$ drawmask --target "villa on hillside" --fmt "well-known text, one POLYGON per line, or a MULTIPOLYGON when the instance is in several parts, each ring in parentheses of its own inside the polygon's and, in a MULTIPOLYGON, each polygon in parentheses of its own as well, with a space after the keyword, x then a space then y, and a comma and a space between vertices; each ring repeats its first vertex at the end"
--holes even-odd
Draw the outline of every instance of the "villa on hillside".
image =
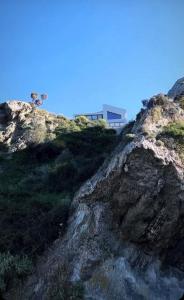
POLYGON ((109 126, 110 127, 116 129, 123 127, 127 122, 126 115, 126 110, 121 108, 116 107, 105 104, 104 103, 102 111, 97 112, 85 113, 76 114, 74 117, 83 116, 87 117, 90 120, 97 120, 102 119, 106 120, 109 126))

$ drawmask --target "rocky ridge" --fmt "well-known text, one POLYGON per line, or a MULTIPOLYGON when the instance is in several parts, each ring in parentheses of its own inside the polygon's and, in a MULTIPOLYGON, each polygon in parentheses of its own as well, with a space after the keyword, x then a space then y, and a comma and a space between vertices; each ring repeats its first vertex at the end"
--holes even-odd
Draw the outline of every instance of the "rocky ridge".
MULTIPOLYGON (((136 121, 125 128, 119 145, 95 175, 82 186, 75 196, 72 206, 68 229, 63 239, 58 239, 42 260, 38 264, 37 269, 32 277, 27 282, 19 299, 47 300, 56 298, 59 292, 55 285, 56 281, 60 288, 68 282, 72 285, 80 283, 83 287, 83 299, 97 300, 124 299, 180 299, 184 291, 184 257, 183 253, 184 237, 183 225, 184 205, 184 163, 175 147, 169 146, 161 136, 167 126, 176 122, 184 122, 184 110, 171 99, 163 95, 158 95, 151 98, 147 108, 141 110, 137 117, 136 121)), ((169 141, 169 136, 164 138, 169 141)))

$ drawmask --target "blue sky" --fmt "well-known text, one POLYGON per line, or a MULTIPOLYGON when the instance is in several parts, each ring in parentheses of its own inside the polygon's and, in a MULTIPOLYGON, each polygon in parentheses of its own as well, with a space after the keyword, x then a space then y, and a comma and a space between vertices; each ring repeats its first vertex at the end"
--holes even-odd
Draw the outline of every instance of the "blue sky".
POLYGON ((76 113, 98 111, 104 103, 126 108, 130 119, 134 118, 141 106, 141 100, 149 97, 160 92, 167 92, 177 79, 184 76, 184 0, 60 0, 0 0, 0 102, 10 99, 19 99, 28 101, 31 91, 44 92, 48 93, 49 99, 44 103, 44 108, 52 112, 61 113, 69 117, 76 113))

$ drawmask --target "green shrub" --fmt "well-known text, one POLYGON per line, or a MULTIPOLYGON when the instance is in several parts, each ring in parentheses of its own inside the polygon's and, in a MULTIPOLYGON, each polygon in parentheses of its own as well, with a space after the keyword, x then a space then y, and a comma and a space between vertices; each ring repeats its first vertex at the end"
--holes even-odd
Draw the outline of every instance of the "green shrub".
MULTIPOLYGON (((10 159, 1 159, 0 188, 0 248, 3 253, 11 253, 9 259, 27 256, 33 261, 39 255, 56 239, 64 234, 67 224, 71 200, 74 194, 81 184, 96 172, 105 159, 115 146, 118 140, 114 129, 107 129, 101 124, 85 124, 84 119, 82 125, 74 121, 70 121, 62 117, 59 121, 63 124, 56 131, 57 136, 55 140, 37 145, 30 145, 27 149, 11 154, 10 159)), ((79 286, 71 287, 69 284, 68 299, 79 299, 77 294, 80 290, 79 286)), ((2 276, 1 281, 2 289, 7 287, 7 281, 2 276)), ((18 276, 19 268, 14 263, 14 267, 18 276)), ((18 262, 21 270, 23 262, 18 262)), ((8 279, 12 281, 12 276, 8 279)))
POLYGON ((8 251, 8 253, 0 253, 0 293, 1 293, 7 290, 8 285, 10 282, 12 283, 19 279, 23 279, 26 275, 30 274, 32 270, 32 262, 25 256, 21 257, 16 255, 15 256, 11 255, 8 251))
POLYGON ((27 195, 22 193, 23 194, 16 194, 9 199, 0 199, 0 208, 1 206, 0 215, 0 249, 3 251, 10 251, 15 254, 19 254, 23 255, 26 254, 33 258, 37 255, 42 253, 49 245, 54 240, 57 238, 59 233, 63 233, 66 227, 70 204, 70 198, 61 194, 46 193, 40 194, 27 195), (62 222, 62 228, 60 225, 62 222))
POLYGON ((89 123, 93 123, 85 116, 79 116, 77 117, 76 117, 74 121, 75 121, 75 123, 83 127, 85 126, 86 127, 89 123))
POLYGON ((60 192, 64 190, 72 190, 72 192, 75 185, 75 183, 77 174, 77 170, 72 162, 64 162, 64 163, 58 166, 50 172, 48 179, 49 189, 50 193, 51 191, 60 192))
POLYGON ((59 231, 62 235, 66 226, 71 199, 73 194, 80 186, 83 182, 93 175, 116 144, 117 138, 116 134, 113 130, 104 128, 99 126, 88 127, 78 132, 62 133, 60 132, 54 141, 33 146, 13 154, 10 160, 1 160, 1 168, 7 171, 0 173, 0 248, 4 251, 10 251, 15 254, 27 254, 33 257, 42 252, 53 240, 57 238, 59 231), (64 156, 64 150, 69 154, 64 156), (68 199, 66 204, 65 199, 68 199), (62 222, 62 227, 59 226, 62 222))
POLYGON ((104 119, 97 119, 99 120, 95 120, 94 123, 96 126, 99 126, 103 128, 107 128, 108 126, 107 121, 104 119))
POLYGON ((165 126, 163 132, 156 138, 160 138, 162 141, 162 138, 164 138, 163 141, 165 145, 170 147, 170 145, 174 146, 174 147, 176 151, 179 155, 182 162, 184 162, 184 121, 179 121, 168 124, 169 125, 165 126), (168 139, 168 138, 172 138, 171 144, 168 139))
POLYGON ((82 127, 80 123, 80 122, 73 120, 69 120, 65 118, 61 117, 60 119, 60 123, 58 127, 56 128, 55 132, 57 136, 64 133, 68 133, 76 131, 80 131, 81 127, 82 127))
POLYGON ((104 151, 108 152, 112 150, 117 140, 116 133, 113 129, 106 129, 100 126, 94 126, 92 127, 88 127, 80 131, 76 132, 72 132, 68 134, 64 134, 58 135, 55 142, 57 143, 59 139, 60 140, 65 142, 65 146, 70 150, 73 155, 81 155, 88 157, 92 155, 92 156, 96 156, 100 152, 104 152, 104 151))
POLYGON ((30 129, 27 129, 24 134, 24 139, 30 144, 36 144, 43 143, 45 141, 46 137, 47 134, 46 129, 45 127, 40 125, 41 126, 35 126, 30 129))
POLYGON ((171 123, 167 125, 164 129, 163 133, 164 133, 175 138, 183 138, 184 136, 184 121, 176 121, 178 122, 171 123))

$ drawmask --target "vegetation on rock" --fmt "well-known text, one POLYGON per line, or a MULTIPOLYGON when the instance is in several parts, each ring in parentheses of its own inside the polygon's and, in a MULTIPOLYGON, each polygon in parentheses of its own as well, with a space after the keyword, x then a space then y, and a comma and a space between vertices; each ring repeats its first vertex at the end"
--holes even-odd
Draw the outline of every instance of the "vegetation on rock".
POLYGON ((0 292, 5 291, 8 287, 8 285, 11 281, 11 284, 16 284, 18 279, 22 279, 27 275, 31 273, 32 269, 32 262, 25 256, 21 257, 17 255, 13 256, 8 252, 6 253, 0 253, 0 292))
POLYGON ((176 151, 179 155, 183 163, 184 161, 184 121, 180 120, 180 121, 173 122, 164 127, 163 132, 160 134, 159 134, 158 138, 162 140, 165 144, 168 147, 176 150, 176 151))
MULTIPOLYGON (((59 235, 63 235, 67 222, 71 200, 75 192, 83 182, 93 175, 116 144, 117 138, 115 130, 105 128, 104 124, 98 123, 93 124, 83 119, 78 119, 75 121, 70 121, 63 117, 60 117, 60 125, 55 132, 56 138, 53 140, 42 144, 33 143, 26 149, 9 154, 2 143, 1 155, 0 186, 0 265, 6 260, 4 271, 0 272, 1 280, 0 290, 3 291, 7 289, 6 278, 19 277, 17 265, 26 260, 33 260, 45 250, 59 235)), ((23 267, 22 272, 27 272, 23 267)))
MULTIPOLYGON (((7 146, 14 146, 15 152, 1 146, 0 191, 0 249, 2 257, 7 257, 7 261, 13 261, 11 268, 5 267, 1 277, 1 291, 5 291, 12 279, 9 273, 10 269, 16 279, 22 279, 21 274, 29 274, 29 268, 22 268, 18 275, 14 261, 20 260, 34 261, 55 239, 59 238, 44 261, 39 264, 39 275, 35 272, 22 290, 21 299, 70 299, 82 299, 86 295, 98 297, 105 287, 109 293, 109 284, 114 280, 111 299, 127 291, 119 285, 119 277, 124 275, 124 264, 121 263, 125 240, 140 247, 138 258, 143 249, 148 255, 155 255, 164 262, 184 270, 183 257, 183 208, 180 201, 183 197, 183 178, 178 170, 178 154, 183 160, 184 146, 184 115, 180 105, 160 94, 151 98, 138 115, 136 120, 126 125, 118 138, 114 130, 106 128, 104 121, 91 122, 86 117, 79 117, 74 120, 69 120, 62 116, 52 116, 44 112, 30 112, 29 119, 22 122, 16 120, 7 146), (31 141, 24 143, 25 149, 16 146, 17 135, 26 138, 26 130, 35 133, 43 130, 44 142, 29 135, 31 141), (72 214, 67 232, 66 231, 71 201, 76 191, 78 191, 74 199, 72 214), (102 269, 101 283, 96 279, 102 269), (107 157, 106 163, 96 172, 107 157), (118 143, 118 147, 109 155, 118 143), (98 292, 94 284, 98 284, 98 292), (66 233, 64 240, 61 237, 66 233)), ((161 288, 159 292, 168 295, 167 283, 162 286, 156 277, 155 290, 152 294, 152 284, 148 287, 153 299, 157 293, 158 284, 161 288)), ((143 296, 132 287, 130 295, 143 296)), ((123 282, 127 284, 127 276, 123 282)), ((147 276, 145 280, 147 286, 147 276)))
POLYGON ((181 139, 184 138, 184 121, 178 121, 176 122, 175 122, 168 124, 169 125, 165 127, 163 131, 166 134, 175 138, 181 139))

